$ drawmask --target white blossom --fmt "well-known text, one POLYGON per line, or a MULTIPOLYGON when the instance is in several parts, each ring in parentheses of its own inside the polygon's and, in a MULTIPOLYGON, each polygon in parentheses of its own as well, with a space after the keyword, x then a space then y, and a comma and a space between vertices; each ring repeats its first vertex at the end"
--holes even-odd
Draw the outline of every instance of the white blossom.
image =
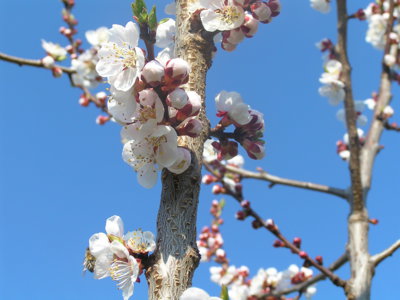
POLYGON ((175 20, 169 18, 160 24, 159 24, 156 31, 156 41, 155 45, 160 48, 164 48, 169 47, 174 45, 175 41, 176 27, 175 20))
POLYGON ((199 0, 199 4, 205 9, 200 12, 200 18, 204 27, 206 31, 212 32, 217 31, 225 31, 234 29, 240 27, 244 23, 244 19, 245 15, 242 7, 235 5, 233 0, 199 0))
POLYGON ((229 285, 235 277, 237 273, 236 271, 236 267, 234 266, 230 266, 226 269, 222 267, 218 267, 212 266, 214 267, 210 267, 211 279, 214 282, 222 286, 223 285, 229 285))
POLYGON ((124 240, 125 240, 128 247, 135 253, 146 253, 154 251, 154 250, 156 246, 154 234, 152 232, 148 231, 143 232, 142 230, 136 230, 138 231, 128 232, 128 233, 124 235, 124 240))
POLYGON ((384 13, 384 15, 378 14, 373 14, 368 20, 368 30, 366 34, 366 41, 371 44, 376 48, 381 50, 384 49, 385 45, 385 35, 387 24, 387 17, 384 13))
POLYGON ((107 42, 108 42, 109 34, 108 28, 104 27, 100 27, 99 29, 86 31, 85 36, 87 40, 91 45, 95 47, 99 47, 103 44, 107 42))
POLYGON ((222 300, 218 297, 210 297, 208 293, 207 293, 203 290, 195 287, 191 287, 184 291, 182 295, 180 296, 179 300, 222 300))
POLYGON ((72 59, 71 63, 72 65, 72 69, 76 71, 76 73, 72 75, 72 79, 75 85, 83 87, 91 88, 95 88, 99 83, 99 75, 96 70, 96 65, 98 61, 97 55, 92 50, 88 50, 83 53, 79 55, 77 59, 72 59))
POLYGON ((113 25, 109 32, 109 42, 103 44, 98 53, 100 59, 96 66, 97 71, 102 77, 107 77, 110 84, 118 90, 127 91, 132 87, 139 76, 140 72, 144 65, 145 60, 143 52, 139 47, 138 49, 139 30, 136 24, 132 22, 128 22, 125 27, 118 25, 113 25))
POLYGON ((211 139, 207 139, 204 144, 203 156, 203 160, 204 160, 207 162, 211 162, 217 159, 217 152, 215 148, 213 147, 212 143, 216 141, 216 140, 211 139))
POLYGON ((65 59, 67 55, 67 51, 62 47, 58 44, 52 43, 53 42, 48 42, 42 39, 42 46, 48 55, 52 56, 56 61, 60 61, 65 59))
POLYGON ((219 113, 227 113, 227 114, 231 120, 241 125, 244 125, 250 122, 251 118, 249 111, 249 106, 243 102, 242 98, 239 93, 235 92, 231 92, 221 91, 215 98, 217 109, 219 113))

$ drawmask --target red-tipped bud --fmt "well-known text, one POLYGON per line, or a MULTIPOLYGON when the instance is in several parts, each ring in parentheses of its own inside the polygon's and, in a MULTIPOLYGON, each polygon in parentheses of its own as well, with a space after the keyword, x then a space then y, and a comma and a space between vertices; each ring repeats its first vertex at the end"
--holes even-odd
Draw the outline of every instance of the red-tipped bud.
POLYGON ((309 256, 308 255, 305 251, 300 251, 299 254, 300 257, 304 259, 305 259, 309 256))
POLYGON ((258 141, 254 142, 248 139, 245 139, 242 143, 242 145, 245 149, 249 157, 256 160, 262 159, 265 155, 265 149, 263 143, 260 141, 258 141))
POLYGON ((63 72, 61 68, 59 67, 53 67, 52 70, 52 75, 57 78, 62 76, 63 72))
POLYGON ((254 229, 258 229, 262 227, 262 223, 255 219, 255 220, 252 221, 252 226, 254 229))
POLYGON ((228 52, 231 52, 235 50, 237 46, 236 44, 232 44, 226 41, 222 41, 221 45, 222 49, 228 52))
POLYGON ((270 0, 267 4, 271 10, 271 13, 272 17, 275 17, 279 15, 281 10, 281 7, 280 0, 270 0))
POLYGON ((318 264, 323 265, 323 257, 322 256, 318 256, 314 259, 316 260, 318 264))
POLYGON ((141 76, 142 80, 152 87, 156 87, 160 85, 162 82, 164 77, 165 71, 163 65, 156 60, 152 60, 145 65, 141 72, 141 76))
POLYGON ((284 247, 284 243, 280 240, 276 240, 273 244, 273 247, 277 248, 282 247, 284 247))
POLYGON ((254 18, 251 14, 246 14, 244 23, 240 28, 246 37, 250 38, 254 36, 258 30, 259 22, 258 20, 254 18))
POLYGON ((202 181, 203 184, 207 184, 207 185, 217 181, 217 178, 209 174, 207 174, 203 176, 202 181))
POLYGON ((90 102, 90 101, 83 93, 79 99, 79 104, 84 107, 85 107, 89 106, 90 102))
POLYGON ((101 91, 101 92, 96 93, 96 98, 102 106, 103 105, 104 105, 107 99, 107 94, 105 92, 101 91))
POLYGON ((110 117, 109 116, 105 116, 99 115, 96 119, 96 123, 99 125, 103 125, 109 121, 110 119, 110 117))
POLYGON ((176 128, 178 135, 186 135, 194 138, 200 135, 202 128, 202 124, 200 120, 195 117, 190 117, 184 121, 177 127, 176 128))
POLYGON ((175 58, 170 60, 166 63, 165 72, 165 83, 168 89, 171 89, 183 84, 187 83, 189 79, 190 67, 188 63, 184 60, 180 58, 175 58))
POLYGON ((236 45, 242 42, 245 37, 245 35, 243 31, 239 28, 228 31, 224 31, 222 34, 223 38, 223 41, 228 43, 236 45))
POLYGON ((250 208, 250 202, 248 200, 244 200, 242 201, 241 201, 240 205, 244 208, 250 208))
POLYGON ((257 19, 259 21, 263 23, 269 23, 272 19, 272 11, 270 7, 265 2, 257 1, 250 6, 253 17, 257 19))
POLYGON ((379 220, 375 218, 371 219, 369 219, 369 223, 374 224, 372 225, 377 225, 379 222, 379 220))
POLYGON ((240 220, 244 220, 246 217, 246 213, 243 211, 237 211, 235 215, 236 219, 240 220))
POLYGON ((297 237, 295 239, 294 237, 293 244, 298 248, 302 247, 301 246, 301 238, 297 237))
POLYGON ((225 193, 226 191, 222 186, 218 185, 214 185, 212 189, 212 193, 214 194, 218 194, 225 193))
POLYGON ((358 20, 366 20, 366 15, 364 10, 363 9, 359 9, 354 15, 358 20))

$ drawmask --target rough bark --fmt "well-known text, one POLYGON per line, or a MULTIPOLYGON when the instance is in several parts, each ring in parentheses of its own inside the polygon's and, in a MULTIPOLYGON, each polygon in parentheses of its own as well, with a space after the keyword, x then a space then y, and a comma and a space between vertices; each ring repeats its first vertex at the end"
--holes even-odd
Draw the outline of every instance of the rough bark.
POLYGON ((177 56, 182 58, 190 63, 192 71, 186 88, 197 92, 203 98, 203 104, 199 117, 203 124, 202 134, 196 138, 185 137, 180 139, 179 144, 192 151, 192 163, 190 168, 181 175, 176 175, 164 170, 162 177, 162 192, 157 224, 157 248, 152 258, 152 262, 147 270, 146 275, 149 286, 149 300, 177 300, 184 290, 191 286, 192 277, 199 261, 199 255, 196 243, 196 226, 197 210, 201 179, 201 160, 204 142, 207 138, 209 129, 209 123, 205 115, 205 96, 206 74, 211 64, 211 54, 214 46, 211 37, 205 38, 201 36, 201 25, 194 29, 189 18, 187 7, 188 0, 177 0, 177 19, 176 52, 177 56))

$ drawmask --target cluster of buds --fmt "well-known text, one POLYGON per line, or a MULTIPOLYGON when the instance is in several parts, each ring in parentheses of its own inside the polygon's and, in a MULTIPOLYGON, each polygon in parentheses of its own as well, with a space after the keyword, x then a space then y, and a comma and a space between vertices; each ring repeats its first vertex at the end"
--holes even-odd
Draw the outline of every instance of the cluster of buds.
POLYGON ((74 15, 72 14, 72 10, 75 4, 75 0, 62 0, 64 7, 62 11, 62 18, 65 23, 68 27, 60 26, 59 32, 67 38, 70 44, 66 48, 67 52, 71 55, 71 59, 76 59, 80 53, 85 51, 79 47, 82 45, 82 40, 79 39, 75 40, 74 37, 77 33, 76 24, 77 26, 78 22, 74 15))
MULTIPOLYGON (((349 137, 350 136, 346 133, 343 138, 343 140, 341 140, 337 141, 336 145, 337 149, 336 151, 340 158, 345 161, 349 161, 350 157, 349 137)), ((364 133, 362 129, 357 129, 360 145, 363 146, 365 142, 365 140, 364 133)))
POLYGON ((223 224, 223 220, 221 217, 222 211, 225 204, 225 200, 218 201, 213 199, 211 207, 210 212, 213 218, 211 226, 204 226, 199 236, 197 243, 201 257, 202 262, 213 260, 220 264, 227 264, 228 262, 226 255, 225 250, 223 250, 223 243, 224 243, 219 227, 223 224))
POLYGON ((128 299, 132 296, 135 282, 140 282, 139 277, 143 272, 143 261, 147 259, 150 252, 154 251, 156 245, 154 235, 148 231, 144 232, 140 230, 135 231, 124 234, 124 228, 122 220, 119 216, 113 216, 107 219, 105 229, 107 233, 97 233, 91 236, 89 240, 89 246, 86 251, 84 263, 84 271, 93 272, 96 279, 102 279, 110 276, 117 284, 118 288, 122 290, 124 299, 128 299))
POLYGON ((205 4, 197 5, 194 11, 194 16, 199 17, 206 31, 213 32, 222 32, 222 38, 221 47, 227 51, 232 51, 246 38, 250 38, 254 36, 258 29, 259 23, 270 23, 272 19, 280 14, 281 6, 279 0, 270 0, 266 1, 252 0, 233 0, 223 1, 215 0, 205 4))
POLYGON ((238 153, 238 143, 240 143, 247 153, 250 158, 258 160, 263 158, 265 156, 264 141, 262 140, 264 129, 264 123, 263 114, 255 110, 251 109, 248 105, 244 103, 239 93, 222 91, 215 98, 217 109, 217 117, 221 118, 220 122, 212 131, 212 135, 220 140, 212 143, 212 145, 217 152, 217 159, 220 160, 234 158, 238 153), (225 129, 232 124, 235 128, 234 132, 230 134, 225 133, 225 129))

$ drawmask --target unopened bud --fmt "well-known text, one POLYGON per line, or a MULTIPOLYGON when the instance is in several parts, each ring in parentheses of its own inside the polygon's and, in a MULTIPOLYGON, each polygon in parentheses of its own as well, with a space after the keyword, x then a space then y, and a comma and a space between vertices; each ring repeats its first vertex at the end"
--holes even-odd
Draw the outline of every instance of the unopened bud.
POLYGON ((225 193, 226 191, 222 186, 218 185, 214 185, 212 189, 212 193, 214 194, 218 194, 225 193))
POLYGON ((241 201, 240 205, 244 208, 250 208, 250 202, 248 200, 244 200, 242 201, 241 201))
POLYGON ((190 67, 188 63, 184 60, 180 58, 175 58, 170 60, 166 63, 165 72, 165 76, 166 86, 170 87, 170 88, 179 86, 180 85, 187 83, 189 79, 190 67))
POLYGON ((246 215, 244 211, 237 211, 235 215, 236 219, 240 220, 244 220, 246 217, 246 215))
POLYGON ((177 88, 168 94, 166 100, 167 105, 174 107, 176 109, 181 109, 188 103, 189 99, 188 95, 185 90, 181 88, 177 88))
POLYGON ((371 219, 369 219, 369 223, 374 224, 372 225, 377 225, 379 222, 379 220, 375 218, 371 219))
POLYGON ((242 42, 245 37, 245 35, 243 31, 239 28, 228 31, 225 31, 222 33, 224 41, 229 43, 232 44, 236 45, 242 42))
POLYGON ((305 251, 300 251, 299 254, 300 257, 304 259, 305 259, 309 256, 308 255, 305 251))
POLYGON ((272 17, 272 11, 270 7, 264 2, 258 1, 250 5, 252 14, 256 19, 263 23, 268 23, 271 21, 272 17))
POLYGON ((90 101, 83 93, 79 99, 79 104, 84 107, 85 107, 89 106, 90 102, 90 101))
POLYGON ((262 223, 259 221, 255 219, 255 220, 252 221, 252 226, 254 229, 258 229, 262 227, 262 223))
POLYGON ((165 71, 163 65, 156 60, 152 60, 145 65, 141 72, 141 76, 143 80, 144 81, 149 85, 152 87, 156 87, 160 85, 162 82, 164 77, 165 71))
POLYGON ((59 67, 54 67, 53 66, 52 71, 53 76, 57 78, 62 76, 63 72, 61 68, 59 67))
POLYGON ((254 36, 258 30, 259 21, 256 19, 250 14, 246 14, 244 23, 240 28, 245 35, 246 37, 250 38, 254 36))
POLYGON ((293 244, 298 248, 302 247, 301 246, 301 238, 297 237, 295 239, 294 237, 293 244))
POLYGON ((96 119, 96 123, 99 125, 103 125, 109 121, 110 119, 110 117, 109 116, 105 116, 99 115, 96 119))
POLYGON ((273 244, 273 247, 277 248, 282 247, 284 247, 284 243, 280 240, 276 240, 273 244))
POLYGON ((323 265, 323 260, 322 256, 318 256, 314 259, 316 260, 318 264, 323 265))
MULTIPOLYGON (((209 174, 207 174, 202 177, 202 182, 203 184, 207 184, 207 185, 217 181, 217 178, 209 174)), ((213 206, 214 204, 214 200, 212 204, 213 206)), ((217 200, 217 204, 218 206, 218 202, 217 200)))
POLYGON ((105 92, 101 91, 101 92, 96 93, 96 98, 101 104, 105 104, 105 102, 107 98, 107 94, 105 92))
POLYGON ((42 57, 41 61, 43 65, 45 68, 49 68, 50 69, 54 67, 55 63, 55 61, 53 57, 51 56, 47 56, 43 58, 42 57))

